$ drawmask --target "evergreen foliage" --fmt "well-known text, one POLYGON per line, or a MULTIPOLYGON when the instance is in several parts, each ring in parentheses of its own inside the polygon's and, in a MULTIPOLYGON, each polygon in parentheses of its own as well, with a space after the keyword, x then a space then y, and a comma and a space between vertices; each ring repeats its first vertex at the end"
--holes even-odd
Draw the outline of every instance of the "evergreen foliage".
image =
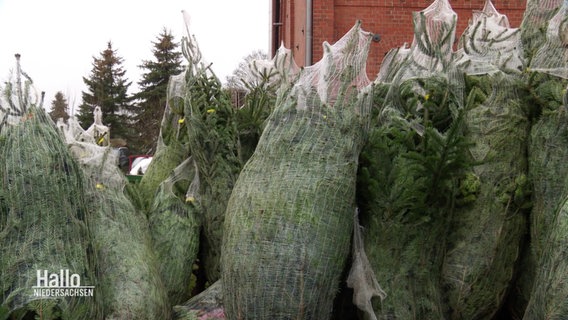
POLYGON ((464 138, 464 119, 466 108, 457 108, 464 103, 453 92, 452 84, 446 79, 433 76, 429 78, 409 80, 399 85, 381 85, 375 91, 376 110, 388 107, 381 113, 390 115, 376 119, 368 141, 361 154, 357 188, 358 204, 362 212, 362 223, 366 228, 365 239, 365 249, 379 282, 387 294, 387 298, 380 304, 374 304, 375 313, 382 319, 398 318, 403 319, 427 319, 444 318, 445 310, 440 282, 447 230, 459 197, 460 183, 465 177, 465 170, 471 166, 467 153, 469 145, 464 138), (399 112, 389 109, 393 104, 392 96, 385 101, 384 96, 389 87, 396 93, 399 112))
POLYGON ((241 91, 248 91, 251 85, 258 85, 263 79, 256 79, 255 75, 252 74, 251 65, 255 60, 265 60, 269 59, 268 55, 264 52, 260 50, 255 50, 248 55, 240 62, 238 66, 231 75, 227 76, 226 81, 227 79, 226 87, 236 90, 241 91))
POLYGON ((355 185, 358 155, 366 135, 367 114, 370 108, 371 86, 363 92, 358 91, 367 84, 363 66, 370 43, 370 34, 362 31, 358 22, 348 34, 332 46, 325 44, 325 57, 318 63, 303 70, 295 83, 281 87, 274 109, 269 118, 254 152, 238 176, 227 205, 224 229, 221 263, 225 313, 229 319, 329 319, 341 277, 349 252, 355 207, 355 185))
POLYGON ((157 141, 160 130, 160 125, 166 103, 168 83, 170 76, 178 74, 183 71, 182 66, 182 54, 177 48, 179 47, 170 31, 163 29, 155 42, 152 42, 154 60, 145 60, 139 67, 146 71, 142 75, 142 79, 137 83, 140 87, 140 91, 133 96, 138 100, 134 118, 134 125, 137 135, 135 140, 130 143, 130 148, 140 153, 149 154, 154 154, 156 150, 157 141))
POLYGON ((131 122, 132 100, 127 91, 131 84, 125 77, 126 72, 122 66, 123 60, 112 47, 112 43, 109 41, 106 49, 101 52, 98 58, 94 57, 92 65, 93 67, 88 78, 83 77, 83 80, 88 89, 88 92, 82 91, 82 103, 79 107, 77 118, 80 124, 84 128, 88 128, 93 122, 93 110, 97 105, 101 108, 103 115, 103 123, 110 128, 112 138, 129 138, 131 134, 130 126, 131 122))
POLYGON ((40 102, 33 94, 33 83, 30 77, 21 70, 17 54, 17 74, 1 90, 0 111, 14 117, 13 121, 4 121, 0 127, 0 319, 97 319, 100 305, 98 298, 66 297, 37 298, 33 294, 33 286, 38 285, 37 271, 46 270, 51 273, 64 268, 68 268, 79 275, 82 285, 96 285, 94 259, 93 252, 88 233, 91 216, 84 197, 83 172, 71 154, 43 107, 43 98, 40 102))
POLYGON ((55 98, 52 102, 51 106, 51 110, 49 113, 49 115, 54 122, 58 122, 58 119, 63 119, 66 123, 69 118, 70 117, 68 111, 68 103, 64 96, 62 92, 58 91, 55 96, 55 98))

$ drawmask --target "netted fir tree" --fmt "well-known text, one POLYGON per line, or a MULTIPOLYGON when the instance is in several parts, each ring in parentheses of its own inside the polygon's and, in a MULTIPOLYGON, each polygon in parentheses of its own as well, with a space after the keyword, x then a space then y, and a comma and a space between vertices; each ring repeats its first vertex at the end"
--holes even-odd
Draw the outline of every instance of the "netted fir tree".
POLYGON ((230 90, 238 92, 239 91, 246 92, 250 91, 250 86, 258 86, 259 83, 262 82, 262 78, 255 75, 251 68, 252 62, 259 60, 268 60, 269 58, 268 54, 261 50, 255 50, 249 54, 245 57, 243 59, 230 75, 226 77, 226 87, 230 90))
POLYGON ((156 150, 156 145, 160 129, 160 125, 163 115, 166 102, 168 80, 170 76, 178 74, 183 71, 182 64, 182 55, 178 48, 180 44, 174 41, 174 37, 171 32, 165 29, 158 35, 155 42, 152 42, 153 47, 152 51, 154 58, 153 60, 144 60, 139 67, 144 70, 142 78, 138 83, 140 91, 133 96, 138 100, 134 118, 135 123, 134 127, 137 133, 136 139, 130 144, 130 148, 142 153, 153 154, 156 150))
POLYGON ((83 77, 83 81, 87 87, 87 91, 82 91, 82 103, 79 107, 77 118, 80 124, 84 128, 88 128, 93 122, 93 110, 97 105, 101 108, 103 115, 103 124, 111 128, 111 138, 122 138, 127 139, 132 136, 131 127, 132 97, 127 93, 128 89, 131 84, 125 76, 126 72, 122 66, 124 59, 117 55, 117 51, 112 48, 112 43, 109 41, 106 49, 101 52, 99 57, 94 57, 92 65, 93 67, 88 78, 83 77))

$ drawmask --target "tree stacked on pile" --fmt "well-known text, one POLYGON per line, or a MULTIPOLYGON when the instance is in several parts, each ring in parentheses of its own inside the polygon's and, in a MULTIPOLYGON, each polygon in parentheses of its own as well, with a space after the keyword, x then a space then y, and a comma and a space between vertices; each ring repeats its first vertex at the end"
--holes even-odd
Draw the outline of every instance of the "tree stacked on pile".
POLYGON ((395 50, 385 60, 391 62, 382 66, 380 76, 389 93, 376 97, 384 120, 375 127, 364 153, 360 174, 360 204, 364 213, 365 247, 378 279, 389 296, 382 304, 375 304, 375 310, 381 317, 414 318, 491 319, 501 307, 512 281, 520 250, 520 241, 525 231, 528 197, 526 145, 529 124, 523 98, 526 94, 521 87, 520 70, 522 66, 519 32, 509 27, 490 4, 477 15, 460 43, 463 47, 457 52, 452 52, 455 14, 446 0, 436 0, 430 7, 414 15, 415 39, 412 47, 395 50))
POLYGON ((84 128, 88 128, 93 122, 93 111, 96 106, 101 107, 101 110, 105 116, 104 124, 111 128, 111 135, 115 138, 122 138, 127 139, 132 136, 131 125, 132 120, 130 114, 132 110, 131 99, 127 92, 131 84, 125 77, 126 72, 122 66, 123 60, 112 47, 112 43, 109 41, 106 49, 101 52, 99 58, 93 58, 93 66, 89 78, 82 77, 84 82, 88 88, 88 92, 82 91, 82 103, 79 107, 77 118, 80 124, 84 128))
POLYGON ((522 38, 524 46, 531 49, 526 51, 530 62, 529 67, 528 87, 533 95, 531 101, 535 116, 535 120, 531 130, 528 151, 529 171, 533 189, 533 206, 530 223, 531 239, 530 254, 532 269, 523 269, 523 273, 532 286, 526 286, 522 289, 529 289, 531 293, 523 292, 529 299, 524 315, 524 319, 568 319, 568 263, 566 247, 568 246, 568 187, 566 158, 568 146, 568 108, 568 96, 566 92, 568 75, 568 67, 566 41, 566 22, 568 18, 568 2, 559 0, 543 1, 528 1, 522 27, 528 29, 522 38))
POLYGON ((452 50, 457 16, 446 1, 433 1, 431 6, 413 15, 415 36, 411 48, 393 49, 387 56, 380 72, 375 97, 376 114, 368 143, 362 151, 358 185, 359 205, 362 211, 362 223, 365 229, 364 235, 365 249, 378 281, 387 293, 387 299, 373 306, 378 318, 423 319, 440 319, 445 317, 445 309, 440 281, 446 235, 455 206, 454 200, 458 182, 468 164, 463 136, 463 78, 455 77, 458 73, 452 61, 452 50))
POLYGON ((86 189, 82 170, 73 158, 54 125, 45 112, 41 103, 34 93, 31 79, 22 72, 18 64, 16 80, 7 82, 3 88, 0 105, 0 185, 0 319, 40 318, 45 319, 103 319, 95 265, 96 259, 89 233, 92 214, 86 202, 86 189), (32 287, 38 285, 37 272, 43 269, 50 273, 65 269, 78 274, 82 285, 94 285, 96 294, 92 297, 40 297, 34 296, 32 287), (7 113, 14 121, 7 121, 7 113), (23 84, 21 76, 25 77, 23 84))
POLYGON ((188 29, 188 36, 183 38, 182 45, 183 52, 188 62, 185 78, 186 91, 184 97, 184 110, 190 153, 195 162, 199 181, 194 204, 202 210, 204 240, 202 244, 203 252, 203 261, 208 280, 213 282, 219 278, 219 265, 221 246, 222 232, 226 207, 232 188, 242 167, 242 161, 239 157, 239 147, 236 120, 237 111, 232 105, 228 93, 212 70, 210 65, 206 65, 203 61, 196 39, 190 35, 188 29))
POLYGON ((301 71, 298 81, 282 84, 275 108, 268 120, 256 149, 239 176, 229 200, 223 237, 222 258, 223 299, 227 316, 232 319, 328 319, 331 315, 333 302, 349 252, 355 205, 355 185, 358 155, 365 139, 371 97, 365 70, 366 57, 370 43, 370 34, 361 30, 359 21, 347 34, 334 45, 324 44, 324 57, 320 62, 301 71))

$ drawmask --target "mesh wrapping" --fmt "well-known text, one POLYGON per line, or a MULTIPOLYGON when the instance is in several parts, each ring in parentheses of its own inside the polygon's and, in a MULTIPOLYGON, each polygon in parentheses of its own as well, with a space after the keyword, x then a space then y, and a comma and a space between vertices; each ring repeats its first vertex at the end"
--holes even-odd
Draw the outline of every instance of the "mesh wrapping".
POLYGON ((462 146, 457 142, 461 136, 459 122, 451 112, 461 109, 461 95, 455 86, 459 81, 451 82, 446 78, 433 76, 428 78, 414 79, 391 84, 391 90, 400 94, 388 96, 384 103, 381 119, 374 124, 368 143, 362 151, 358 191, 363 217, 365 250, 377 279, 388 296, 380 303, 374 300, 373 306, 378 319, 437 319, 446 317, 446 310, 440 281, 445 241, 452 209, 445 198, 453 196, 455 181, 455 158, 459 158, 462 146))
MULTIPOLYGON (((427 184, 439 178, 418 159, 435 159, 439 156, 438 152, 450 154, 452 150, 446 149, 453 139, 459 136, 457 126, 450 128, 463 104, 463 77, 452 61, 452 46, 455 36, 456 15, 447 1, 436 0, 425 10, 413 13, 414 39, 410 48, 402 48, 391 51, 381 66, 377 83, 384 95, 375 98, 379 116, 374 125, 369 141, 362 153, 363 162, 359 175, 359 196, 364 216, 363 222, 365 227, 364 240, 366 253, 378 281, 388 296, 382 301, 373 304, 375 314, 380 319, 435 319, 444 318, 446 310, 439 281, 445 234, 448 225, 447 210, 429 191, 433 187, 427 184), (425 150, 427 144, 436 148, 425 150)), ((446 171, 452 175, 451 166, 446 171)))
POLYGON ((17 124, 26 112, 29 106, 37 106, 43 104, 43 95, 41 98, 33 84, 33 81, 28 74, 22 71, 19 59, 19 55, 16 55, 17 64, 16 65, 16 71, 9 74, 8 81, 4 82, 4 86, 0 91, 0 131, 6 124, 17 124))
POLYGON ((76 128, 71 120, 64 132, 69 149, 81 165, 85 175, 84 201, 92 216, 90 222, 90 234, 96 259, 95 266, 98 281, 95 293, 102 301, 104 319, 149 319, 168 318, 170 313, 167 297, 158 265, 158 261, 152 245, 148 220, 144 212, 137 209, 127 194, 127 181, 118 167, 118 154, 113 152, 111 147, 103 147, 92 143, 72 140, 73 132, 76 128))
POLYGON ((324 43, 324 56, 321 61, 303 70, 297 83, 281 92, 254 154, 244 167, 234 188, 228 205, 223 243, 222 266, 225 311, 228 319, 328 319, 332 310, 332 303, 339 284, 339 279, 349 252, 358 154, 364 140, 370 99, 369 92, 358 92, 360 88, 368 83, 365 73, 365 61, 370 41, 370 34, 361 30, 359 23, 333 46, 324 43))
POLYGON ((239 156, 239 147, 236 120, 236 109, 232 107, 231 101, 227 91, 223 89, 219 80, 213 72, 210 65, 205 65, 201 58, 201 54, 195 39, 188 36, 183 39, 182 48, 188 63, 186 79, 186 91, 183 99, 187 134, 191 155, 195 162, 199 179, 199 188, 196 193, 195 204, 202 212, 203 222, 202 262, 208 281, 213 282, 219 278, 219 265, 224 217, 229 196, 242 166, 242 162, 239 156))
POLYGON ((510 27, 507 17, 501 14, 496 10, 491 1, 487 1, 482 11, 474 11, 472 20, 460 39, 457 55, 457 59, 461 69, 468 74, 472 75, 491 74, 503 70, 514 70, 519 71, 523 69, 523 54, 520 29, 510 27))
POLYGON ((379 83, 391 83, 399 70, 401 65, 405 62, 411 50, 405 45, 399 48, 389 50, 383 59, 377 78, 375 81, 379 83))
POLYGON ((0 309, 5 309, 14 317, 22 317, 29 311, 48 319, 59 317, 63 319, 95 319, 98 314, 96 299, 92 297, 45 298, 34 297, 32 287, 37 285, 37 270, 46 270, 50 273, 59 273, 62 269, 80 275, 81 285, 97 285, 94 272, 92 249, 88 233, 90 213, 85 203, 83 177, 81 170, 58 134, 54 125, 42 109, 33 105, 27 107, 17 124, 5 126, 0 133, 0 290, 2 303, 0 309))
POLYGON ((159 272, 164 281, 164 285, 168 293, 168 299, 171 306, 188 300, 190 296, 190 283, 193 265, 197 255, 199 244, 200 221, 197 215, 197 211, 190 201, 186 201, 185 194, 177 194, 175 190, 175 184, 183 180, 193 180, 195 173, 193 159, 190 157, 173 170, 172 174, 160 184, 149 214, 150 229, 154 247, 159 263, 159 272))
POLYGON ((520 27, 521 31, 521 38, 526 57, 533 57, 536 52, 546 43, 546 32, 548 23, 556 13, 563 2, 563 0, 528 0, 526 6, 522 22, 520 27))
POLYGON ((98 257, 97 266, 99 281, 99 293, 104 301, 105 319, 168 319, 170 311, 168 306, 166 293, 158 267, 157 257, 153 250, 147 220, 144 214, 137 210, 121 190, 105 187, 94 187, 98 184, 93 183, 93 188, 87 201, 95 209, 94 226, 92 233, 95 248, 98 257))
POLYGON ((401 78, 427 77, 432 73, 445 71, 447 66, 452 60, 452 48, 455 38, 455 29, 457 21, 457 15, 451 7, 448 0, 434 0, 432 4, 424 10, 417 12, 413 12, 414 37, 410 49, 408 56, 409 64, 404 70, 404 74, 401 78))
POLYGON ((518 308, 521 315, 529 300, 526 318, 542 318, 559 319, 568 316, 568 310, 563 303, 566 299, 567 290, 561 278, 565 278, 566 273, 565 258, 561 256, 566 246, 565 215, 564 201, 568 190, 566 180, 567 169, 566 160, 568 149, 568 141, 566 103, 566 80, 544 74, 539 73, 532 76, 532 84, 535 88, 534 93, 537 97, 542 112, 531 128, 528 153, 529 165, 529 177, 533 187, 531 218, 531 242, 529 254, 525 257, 522 276, 521 289, 523 304, 518 308))
POLYGON ((535 282, 529 303, 527 307, 524 319, 565 319, 568 315, 568 285, 566 282, 566 276, 568 273, 568 260, 566 248, 568 247, 568 201, 564 198, 562 203, 556 208, 554 218, 546 236, 543 242, 545 245, 543 249, 536 275, 535 282))
POLYGON ((563 199, 568 190, 565 179, 568 172, 566 161, 568 154, 568 116, 566 112, 566 107, 563 102, 565 93, 566 81, 561 81, 554 77, 545 77, 536 89, 536 93, 540 96, 545 104, 542 113, 531 129, 528 153, 529 157, 530 179, 533 185, 533 204, 531 216, 531 246, 536 260, 540 259, 541 252, 545 247, 544 243, 563 199))
POLYGON ((378 297, 382 300, 386 298, 386 294, 380 286, 365 252, 362 234, 362 228, 359 223, 358 212, 354 214, 354 226, 352 250, 352 266, 346 281, 348 287, 353 288, 354 292, 353 297, 353 302, 359 309, 363 311, 366 319, 375 320, 377 319, 371 302, 374 297, 378 297))
MULTIPOLYGON (((443 284, 448 290, 446 294, 452 313, 452 317, 469 319, 490 318, 498 311, 512 279, 515 266, 520 253, 520 241, 525 232, 528 195, 531 191, 527 181, 527 166, 526 151, 529 128, 527 109, 522 97, 523 93, 516 77, 498 73, 492 76, 483 76, 478 83, 485 84, 486 92, 479 103, 474 104, 468 111, 465 121, 467 141, 473 145, 468 150, 476 164, 469 176, 479 185, 471 190, 475 195, 471 202, 456 210, 449 233, 447 253, 444 261, 443 284)), ((477 88, 484 91, 482 86, 477 88)))
MULTIPOLYGON (((463 80, 454 73, 445 74, 437 73, 428 77, 409 79, 399 82, 398 74, 391 84, 385 85, 388 89, 386 96, 377 106, 381 116, 376 119, 368 143, 362 151, 358 193, 363 212, 364 238, 365 250, 378 281, 388 296, 380 303, 373 304, 378 319, 407 318, 431 319, 444 318, 446 311, 440 280, 445 240, 452 208, 445 197, 452 197, 460 167, 455 165, 463 156, 463 147, 459 142, 462 137, 460 116, 463 112, 463 80)), ((405 65, 401 65, 400 73, 404 73, 405 65)))
POLYGON ((149 208, 160 184, 171 174, 172 170, 182 163, 189 155, 189 150, 183 100, 186 90, 185 82, 186 72, 180 73, 182 74, 170 76, 167 89, 167 101, 161 123, 159 135, 157 141, 156 151, 148 168, 141 180, 138 189, 145 208, 149 208))
POLYGON ((272 60, 256 60, 251 63, 250 70, 256 79, 270 78, 270 83, 289 83, 294 80, 300 70, 293 58, 292 51, 282 44, 277 50, 272 60))
POLYGON ((532 58, 529 66, 532 71, 536 71, 553 75, 566 79, 568 79, 568 51, 567 47, 568 43, 568 1, 563 1, 552 18, 548 22, 544 43, 540 46, 532 58))

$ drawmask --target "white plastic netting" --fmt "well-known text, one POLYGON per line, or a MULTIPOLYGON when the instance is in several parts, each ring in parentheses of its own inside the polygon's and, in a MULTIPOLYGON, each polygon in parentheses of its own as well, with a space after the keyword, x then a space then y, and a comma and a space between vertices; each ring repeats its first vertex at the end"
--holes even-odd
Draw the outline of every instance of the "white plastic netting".
POLYGON ((381 83, 402 82, 408 79, 427 77, 433 74, 444 74, 449 67, 453 62, 453 53, 452 48, 455 38, 455 31, 457 20, 457 15, 451 7, 448 0, 435 0, 430 6, 423 10, 418 12, 413 12, 414 36, 412 43, 409 48, 405 43, 402 47, 390 50, 384 58, 375 83, 381 83))
POLYGON ((354 218, 354 226, 352 248, 352 265, 346 282, 347 286, 354 290, 353 298, 353 302, 364 314, 364 319, 377 320, 372 303, 372 299, 378 297, 381 301, 387 297, 386 292, 382 289, 377 279, 365 252, 363 238, 363 228, 359 223, 358 211, 355 211, 354 218))
POLYGON ((472 21, 461 37, 456 55, 457 63, 464 72, 469 75, 492 74, 501 70, 505 70, 522 71, 524 64, 520 29, 516 28, 511 28, 508 20, 506 16, 499 13, 495 8, 491 1, 487 0, 482 11, 474 11, 472 21))
POLYGON ((166 105, 164 110, 157 142, 156 150, 151 161, 138 186, 144 207, 148 208, 152 205, 152 201, 157 190, 160 184, 167 178, 171 171, 188 158, 190 153, 188 144, 187 127, 184 108, 184 96, 186 92, 186 82, 187 70, 177 75, 170 76, 168 83, 167 90, 166 105))
POLYGON ((186 194, 190 181, 196 182, 195 175, 196 169, 193 159, 189 157, 173 170, 171 174, 160 184, 153 203, 149 211, 149 220, 153 246, 159 260, 159 273, 162 277, 170 306, 184 302, 190 297, 192 271, 198 251, 201 221, 197 210, 192 204, 194 198, 193 191, 194 186, 190 185, 190 191, 186 194))
POLYGON ((391 49, 384 58, 376 80, 374 82, 381 83, 391 83, 396 75, 401 66, 406 60, 411 51, 412 50, 405 44, 399 48, 391 49))
POLYGON ((371 38, 370 33, 362 31, 358 22, 343 38, 333 45, 324 44, 324 57, 317 63, 302 70, 297 81, 281 90, 274 111, 269 118, 255 151, 241 172, 233 190, 227 206, 222 252, 222 270, 225 310, 228 318, 269 319, 328 319, 350 248, 355 196, 355 185, 358 155, 365 139, 372 92, 364 69, 371 38))
MULTIPOLYGON (((71 153, 81 166, 84 173, 84 201, 92 215, 89 230, 94 253, 96 255, 97 287, 96 292, 102 300, 102 313, 105 319, 154 319, 169 316, 169 304, 157 254, 154 249, 148 219, 145 213, 134 206, 132 199, 127 194, 127 180, 118 167, 118 154, 110 147, 101 146, 96 143, 104 136, 94 138, 92 132, 83 131, 74 119, 69 119, 67 125, 58 123, 71 153), (83 141, 76 141, 75 137, 88 137, 83 141)), ((100 121, 102 114, 95 114, 95 122, 90 128, 104 129, 100 121)))
POLYGON ((379 318, 459 318, 468 319, 490 317, 500 308, 504 292, 509 288, 519 250, 519 240, 523 234, 526 209, 522 207, 526 176, 526 160, 523 156, 528 127, 527 108, 522 102, 521 71, 525 68, 519 30, 510 27, 506 18, 488 1, 461 37, 458 52, 453 51, 456 15, 447 1, 436 0, 430 7, 413 15, 415 35, 412 45, 391 51, 384 61, 376 81, 377 86, 384 94, 375 96, 379 117, 364 155, 366 162, 361 174, 362 181, 371 180, 369 200, 364 237, 366 253, 378 280, 389 296, 380 304, 374 303, 374 310, 379 318), (470 196, 469 203, 461 203, 461 189, 468 179, 479 182, 483 195, 470 196), (511 188, 518 188, 518 206, 482 198, 499 196, 509 200, 511 188), (473 165, 480 160, 483 164, 473 165))
POLYGON ((249 83, 262 83, 261 79, 268 79, 268 85, 275 84, 288 84, 294 81, 299 72, 300 69, 297 65, 293 57, 291 50, 287 48, 282 44, 276 52, 274 56, 271 60, 254 60, 249 64, 250 73, 253 79, 243 80, 249 83))
POLYGON ((15 124, 21 120, 22 116, 24 116, 30 106, 39 106, 43 105, 43 96, 39 94, 36 88, 33 84, 33 81, 26 72, 23 71, 19 62, 20 55, 16 55, 17 62, 15 71, 11 71, 6 82, 5 81, 0 93, 0 132, 6 124, 15 124))
POLYGON ((566 93, 568 74, 568 28, 568 2, 560 0, 551 0, 543 1, 529 0, 521 26, 528 63, 527 74, 527 83, 534 95, 533 106, 539 113, 532 124, 528 149, 529 169, 529 177, 532 184, 533 205, 530 217, 530 254, 524 260, 521 285, 521 292, 525 301, 524 319, 562 319, 568 317, 568 286, 565 281, 567 268, 566 257, 566 186, 566 129, 568 97, 566 93))
POLYGON ((457 20, 457 15, 452 9, 448 0, 435 0, 432 4, 423 10, 418 12, 413 12, 414 37, 410 49, 409 58, 409 66, 405 68, 403 79, 428 76, 433 73, 445 71, 452 60, 452 49, 455 38, 455 31, 457 20))
POLYGON ((520 27, 521 31, 521 38, 525 51, 525 55, 530 58, 546 43, 546 35, 548 22, 552 19, 562 5, 563 0, 528 0, 522 22, 520 27))
POLYGON ((436 126, 440 127, 440 123, 447 123, 451 118, 456 116, 459 108, 463 107, 463 74, 456 63, 452 49, 454 41, 457 16, 447 0, 435 0, 431 5, 422 11, 413 13, 414 35, 412 44, 409 49, 404 46, 390 51, 382 65, 375 83, 387 91, 382 101, 374 101, 380 104, 381 118, 390 118, 394 117, 409 120, 418 132, 423 132, 424 124, 420 121, 434 121, 436 126), (432 103, 433 93, 440 84, 429 83, 426 79, 435 78, 444 83, 442 87, 446 89, 451 96, 443 101, 449 102, 447 109, 432 103), (430 119, 430 116, 439 117, 430 119))
POLYGON ((543 44, 539 47, 531 61, 529 67, 531 71, 544 73, 567 79, 568 79, 568 1, 563 1, 552 18, 548 22, 546 29, 546 36, 543 44))
POLYGON ((93 138, 97 145, 104 146, 109 146, 110 142, 110 131, 108 127, 103 124, 102 120, 103 116, 101 108, 99 106, 95 106, 93 113, 94 121, 90 127, 85 130, 85 134, 93 138))
MULTIPOLYGON (((95 258, 89 232, 92 214, 86 204, 85 189, 83 172, 73 157, 34 93, 32 81, 20 68, 18 59, 16 79, 12 78, 2 89, 3 94, 0 103, 3 115, 0 133, 0 315, 17 319, 39 316, 49 318, 86 319, 100 316, 99 301, 96 297, 67 296, 63 297, 47 296, 34 290, 49 290, 55 283, 41 280, 39 275, 58 274, 63 270, 77 275, 81 286, 96 286, 95 258)), ((58 279, 56 287, 71 285, 64 279, 58 279)))

